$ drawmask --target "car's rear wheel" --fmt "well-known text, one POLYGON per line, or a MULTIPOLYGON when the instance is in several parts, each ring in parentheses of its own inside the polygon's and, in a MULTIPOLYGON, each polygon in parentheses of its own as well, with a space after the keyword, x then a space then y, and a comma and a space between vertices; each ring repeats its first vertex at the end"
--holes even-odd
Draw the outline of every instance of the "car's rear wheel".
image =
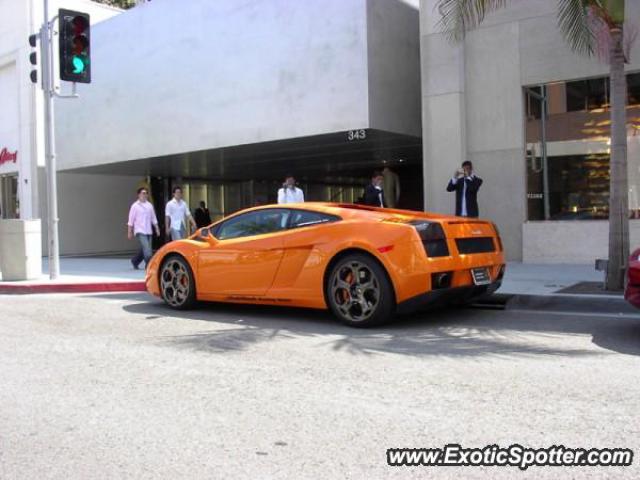
POLYGON ((191 308, 195 304, 196 296, 194 275, 187 261, 182 257, 178 255, 170 255, 163 261, 160 273, 160 289, 163 300, 172 308, 181 310, 191 308))
POLYGON ((395 308, 395 299, 392 285, 383 267, 376 260, 365 254, 352 253, 340 258, 333 266, 327 278, 325 293, 329 308, 342 323, 354 327, 367 327, 381 324, 390 320, 393 316, 395 308))

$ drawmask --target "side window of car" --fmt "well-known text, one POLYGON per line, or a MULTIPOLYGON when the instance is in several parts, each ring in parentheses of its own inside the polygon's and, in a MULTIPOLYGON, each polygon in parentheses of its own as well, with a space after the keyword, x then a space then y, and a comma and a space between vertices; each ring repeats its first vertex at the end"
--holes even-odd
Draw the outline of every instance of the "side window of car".
POLYGON ((341 219, 336 216, 316 212, 301 210, 292 210, 292 216, 290 226, 290 228, 296 228, 331 222, 333 222, 341 219))
POLYGON ((214 236, 220 240, 230 239, 265 234, 274 232, 286 229, 289 218, 290 211, 283 209, 270 209, 250 212, 230 219, 220 224, 214 232, 214 236))

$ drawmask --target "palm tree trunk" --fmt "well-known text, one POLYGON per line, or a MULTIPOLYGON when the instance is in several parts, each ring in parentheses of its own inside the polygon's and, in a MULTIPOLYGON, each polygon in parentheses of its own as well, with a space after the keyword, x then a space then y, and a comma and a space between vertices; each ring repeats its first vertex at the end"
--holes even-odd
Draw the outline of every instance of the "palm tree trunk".
POLYGON ((609 258, 607 273, 607 290, 619 290, 623 288, 625 271, 629 254, 629 220, 627 166, 626 104, 626 81, 624 69, 623 36, 622 28, 611 28, 610 78, 611 118, 610 192, 609 207, 609 258))

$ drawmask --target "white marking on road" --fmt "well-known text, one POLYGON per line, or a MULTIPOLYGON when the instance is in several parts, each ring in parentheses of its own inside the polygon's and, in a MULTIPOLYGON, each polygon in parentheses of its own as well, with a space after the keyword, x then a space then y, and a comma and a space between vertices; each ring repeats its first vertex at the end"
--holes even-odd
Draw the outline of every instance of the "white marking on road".
POLYGON ((506 309, 505 312, 529 313, 534 314, 563 315, 592 317, 621 318, 640 319, 640 314, 631 314, 618 312, 606 313, 583 312, 567 311, 543 310, 514 309, 506 309))

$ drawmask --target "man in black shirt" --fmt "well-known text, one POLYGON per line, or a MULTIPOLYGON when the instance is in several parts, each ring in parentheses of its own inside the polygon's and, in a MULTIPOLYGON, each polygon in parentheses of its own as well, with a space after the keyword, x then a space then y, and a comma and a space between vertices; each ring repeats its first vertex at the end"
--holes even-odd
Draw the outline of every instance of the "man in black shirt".
POLYGON ((382 173, 376 170, 372 175, 370 184, 365 189, 363 200, 363 204, 378 207, 387 207, 382 186, 384 181, 384 177, 382 173))
POLYGON ((199 206, 200 207, 195 210, 194 215, 195 221, 198 228, 204 227, 209 225, 212 223, 211 220, 209 210, 206 206, 205 201, 200 201, 199 206))
POLYGON ((469 161, 462 162, 462 168, 456 171, 446 187, 448 192, 456 191, 456 210, 455 214, 458 216, 478 218, 479 212, 477 197, 477 193, 483 181, 473 171, 473 164, 469 161))

